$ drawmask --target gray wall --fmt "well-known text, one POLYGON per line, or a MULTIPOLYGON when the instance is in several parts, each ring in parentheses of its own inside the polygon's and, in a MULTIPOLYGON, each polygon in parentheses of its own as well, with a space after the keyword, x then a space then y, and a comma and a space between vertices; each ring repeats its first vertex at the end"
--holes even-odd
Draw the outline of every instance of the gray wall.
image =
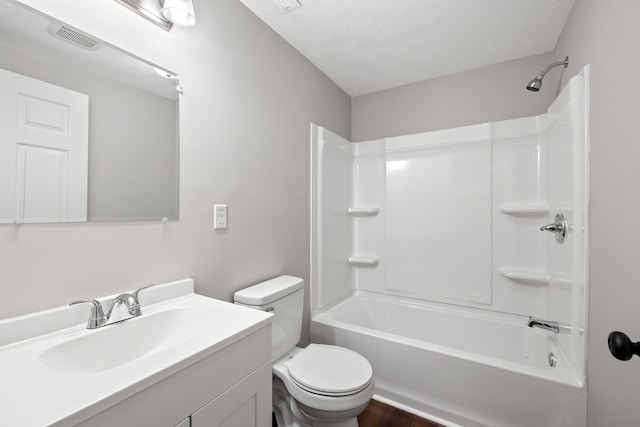
POLYGON ((310 121, 350 138, 350 98, 314 66, 236 0, 194 0, 199 25, 190 29, 177 28, 167 33, 113 1, 59 0, 24 0, 70 24, 180 74, 185 94, 181 97, 180 220, 174 223, 65 224, 0 228, 0 283, 2 288, 0 318, 65 304, 72 300, 121 292, 149 283, 159 283, 190 276, 195 278, 197 292, 230 301, 234 291, 258 281, 285 273, 303 277, 308 284, 309 262, 309 173, 310 121), (228 230, 213 231, 213 203, 228 203, 228 230))
POLYGON ((74 66, 70 66, 5 45, 0 43, 0 67, 27 76, 89 95, 89 168, 88 211, 89 221, 102 220, 177 218, 177 203, 176 110, 176 101, 129 86, 74 66))
POLYGON ((551 71, 544 80, 544 90, 535 93, 525 90, 526 84, 552 61, 553 53, 548 53, 515 60, 403 86, 353 98, 352 103, 352 141, 361 141, 489 122, 536 115, 545 112, 557 94, 557 84, 559 80, 560 70, 551 71))
POLYGON ((580 71, 585 64, 591 64, 591 103, 590 118, 591 140, 591 226, 588 373, 588 420, 591 427, 624 427, 640 425, 637 388, 640 383, 639 359, 627 362, 616 361, 610 354, 607 347, 607 337, 610 331, 620 330, 625 332, 635 341, 640 340, 640 249, 640 201, 637 188, 640 181, 640 140, 638 136, 638 122, 640 118, 640 91, 634 83, 640 69, 640 57, 638 53, 640 2, 629 0, 578 0, 575 5, 557 45, 555 53, 558 59, 570 54, 571 61, 563 82, 580 71))

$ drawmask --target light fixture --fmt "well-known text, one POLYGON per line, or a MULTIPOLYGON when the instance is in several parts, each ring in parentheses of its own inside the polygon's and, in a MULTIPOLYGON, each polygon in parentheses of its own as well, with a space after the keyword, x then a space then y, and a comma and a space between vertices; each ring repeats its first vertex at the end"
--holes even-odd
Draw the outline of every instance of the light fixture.
POLYGON ((164 0, 162 9, 160 11, 163 17, 176 25, 186 27, 190 27, 195 25, 196 21, 194 9, 192 0, 164 0))
POLYGON ((192 0, 114 0, 119 3, 167 31, 171 30, 174 24, 186 27, 194 26, 196 22, 194 8, 192 0))
POLYGON ((173 23, 164 18, 160 11, 162 7, 162 0, 114 0, 118 3, 126 7, 130 10, 165 30, 169 31, 173 28, 173 23))

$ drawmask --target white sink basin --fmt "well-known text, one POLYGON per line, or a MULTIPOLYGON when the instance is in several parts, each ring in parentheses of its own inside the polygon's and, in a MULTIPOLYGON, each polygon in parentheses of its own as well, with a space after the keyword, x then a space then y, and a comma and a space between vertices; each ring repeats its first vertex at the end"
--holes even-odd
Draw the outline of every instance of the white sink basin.
POLYGON ((89 333, 51 347, 40 355, 40 360, 46 367, 64 374, 95 373, 113 369, 141 358, 152 353, 176 346, 214 327, 213 316, 196 309, 178 308, 149 314, 94 330, 89 333))
MULTIPOLYGON (((0 384, 10 384, 0 388, 0 426, 59 426, 76 425, 218 351, 269 324, 271 315, 261 311, 247 308, 195 294, 193 280, 186 279, 149 288, 139 295, 143 313, 139 317, 93 330, 85 329, 90 307, 85 305, 65 306, 0 321, 0 384), (37 411, 32 405, 37 401, 37 411)), ((101 298, 103 304, 109 304, 114 295, 101 298)))

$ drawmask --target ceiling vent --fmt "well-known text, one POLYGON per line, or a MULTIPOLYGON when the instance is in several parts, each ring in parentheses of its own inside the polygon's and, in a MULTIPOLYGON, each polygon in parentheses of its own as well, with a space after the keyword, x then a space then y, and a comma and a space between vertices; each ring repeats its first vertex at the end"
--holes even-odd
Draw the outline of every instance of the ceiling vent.
POLYGON ((285 13, 292 11, 294 9, 298 8, 302 6, 300 2, 296 0, 270 0, 275 6, 285 13))
POLYGON ((48 28, 48 32, 53 36, 64 41, 79 47, 89 50, 93 50, 97 48, 99 44, 99 41, 75 29, 56 23, 51 23, 48 28))

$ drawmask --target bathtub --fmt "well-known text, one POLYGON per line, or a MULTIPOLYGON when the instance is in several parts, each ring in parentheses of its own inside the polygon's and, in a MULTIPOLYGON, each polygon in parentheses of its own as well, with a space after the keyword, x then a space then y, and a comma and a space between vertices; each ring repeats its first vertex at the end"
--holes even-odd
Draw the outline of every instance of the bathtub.
POLYGON ((428 302, 418 302, 409 299, 355 290, 353 295, 324 311, 314 314, 311 324, 312 341, 351 348, 367 358, 374 368, 377 399, 448 426, 487 427, 584 427, 586 423, 586 390, 583 373, 575 372, 553 333, 527 327, 525 317, 428 302), (555 366, 549 366, 549 352, 555 359, 555 366))

